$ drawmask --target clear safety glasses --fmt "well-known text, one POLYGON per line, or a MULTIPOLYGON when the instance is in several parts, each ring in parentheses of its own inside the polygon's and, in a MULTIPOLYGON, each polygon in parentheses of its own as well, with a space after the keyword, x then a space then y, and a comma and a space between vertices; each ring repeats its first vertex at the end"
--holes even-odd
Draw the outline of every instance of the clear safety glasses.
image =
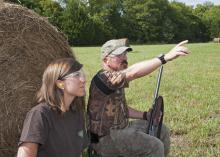
POLYGON ((83 70, 81 68, 81 70, 71 73, 64 77, 63 79, 72 78, 76 78, 85 77, 85 74, 83 70))

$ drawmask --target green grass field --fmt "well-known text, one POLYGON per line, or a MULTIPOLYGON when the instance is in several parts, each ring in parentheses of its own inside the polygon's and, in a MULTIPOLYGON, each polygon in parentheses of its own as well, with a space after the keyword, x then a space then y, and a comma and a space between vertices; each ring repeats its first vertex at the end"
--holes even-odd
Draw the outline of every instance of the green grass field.
MULTIPOLYGON (((198 44, 189 44, 187 45, 191 52, 191 54, 186 57, 179 58, 165 65, 160 90, 160 95, 164 96, 165 106, 165 124, 171 129, 171 148, 170 157, 220 157, 220 44, 208 43, 198 44)), ((126 91, 127 104, 139 110, 147 110, 151 105, 156 82, 157 70, 151 74, 145 77, 135 80, 130 83, 130 87, 126 91)), ((100 47, 73 47, 74 52, 80 62, 84 64, 84 69, 87 76, 87 92, 92 76, 101 68, 100 51, 100 47)), ((167 52, 175 45, 132 45, 133 52, 129 53, 128 58, 129 65, 156 56, 162 52, 167 52)))

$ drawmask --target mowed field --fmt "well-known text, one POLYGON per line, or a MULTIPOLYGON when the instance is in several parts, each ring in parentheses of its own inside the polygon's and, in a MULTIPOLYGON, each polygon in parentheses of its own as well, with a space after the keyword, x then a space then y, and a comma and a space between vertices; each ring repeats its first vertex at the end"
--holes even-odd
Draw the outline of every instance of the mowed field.
MULTIPOLYGON (((164 96, 165 106, 165 116, 164 123, 171 129, 171 146, 170 157, 220 157, 220 44, 210 43, 200 43, 196 44, 186 44, 192 53, 188 56, 179 58, 165 65, 160 88, 160 95, 164 96)), ((130 87, 126 89, 126 96, 128 105, 140 110, 148 110, 152 103, 153 95, 155 89, 158 70, 145 77, 130 82, 130 87)), ((88 88, 93 75, 101 68, 100 51, 100 47, 73 47, 74 52, 79 61, 84 64, 84 69, 87 76, 87 98, 88 96, 88 88)), ((169 51, 174 45, 168 44, 170 45, 131 45, 134 51, 128 54, 128 59, 129 65, 154 57, 163 52, 169 51)))

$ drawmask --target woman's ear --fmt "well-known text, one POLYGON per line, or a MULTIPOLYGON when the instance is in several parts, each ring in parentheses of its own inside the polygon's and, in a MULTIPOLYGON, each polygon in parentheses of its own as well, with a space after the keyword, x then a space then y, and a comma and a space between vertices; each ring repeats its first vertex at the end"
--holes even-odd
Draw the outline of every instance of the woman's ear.
POLYGON ((60 80, 57 80, 56 83, 56 85, 58 88, 63 90, 64 88, 64 82, 60 80))

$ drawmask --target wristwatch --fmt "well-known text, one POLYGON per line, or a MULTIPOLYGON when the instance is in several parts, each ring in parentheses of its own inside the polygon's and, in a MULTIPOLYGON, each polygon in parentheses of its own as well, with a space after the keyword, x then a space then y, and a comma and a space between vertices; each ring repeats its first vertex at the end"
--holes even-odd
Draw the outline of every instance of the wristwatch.
POLYGON ((162 62, 160 63, 165 64, 167 62, 164 58, 165 55, 163 54, 158 55, 157 58, 162 62))

